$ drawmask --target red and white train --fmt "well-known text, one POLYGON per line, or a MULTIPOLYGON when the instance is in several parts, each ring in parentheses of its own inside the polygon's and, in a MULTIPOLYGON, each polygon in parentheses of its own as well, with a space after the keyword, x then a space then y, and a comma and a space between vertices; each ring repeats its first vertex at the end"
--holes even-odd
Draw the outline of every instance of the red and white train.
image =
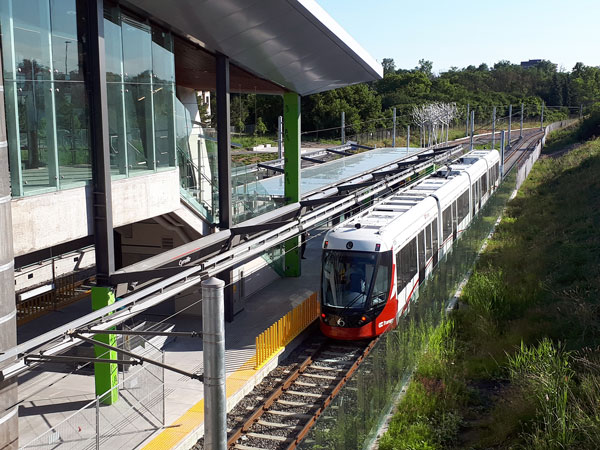
POLYGON ((343 340, 356 340, 370 338, 380 334, 395 323, 406 310, 418 291, 418 287, 429 275, 439 260, 451 247, 498 185, 500 176, 498 151, 493 150, 477 150, 467 154, 413 186, 392 196, 328 231, 323 243, 321 286, 321 313, 320 328, 326 336, 343 340))

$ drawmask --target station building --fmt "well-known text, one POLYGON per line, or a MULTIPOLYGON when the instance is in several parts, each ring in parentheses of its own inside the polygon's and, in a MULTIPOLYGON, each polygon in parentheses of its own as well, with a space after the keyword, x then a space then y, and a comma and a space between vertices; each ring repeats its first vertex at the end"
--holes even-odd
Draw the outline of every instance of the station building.
MULTIPOLYGON (((129 0, 0 0, 1 66, 0 143, 0 371, 13 364, 22 356, 16 346, 28 338, 19 335, 17 323, 29 319, 39 321, 39 330, 48 332, 42 305, 23 313, 18 305, 57 290, 65 277, 94 277, 99 286, 108 286, 113 271, 230 226, 249 217, 250 208, 232 187, 230 103, 230 92, 281 95, 285 130, 286 202, 299 201, 300 145, 300 96, 382 77, 382 68, 313 0, 219 0, 199 1, 129 0), (213 95, 216 105, 217 126, 213 129, 203 120, 213 95)), ((18 400, 16 380, 3 372, 0 388, 0 448, 18 448, 18 400)))

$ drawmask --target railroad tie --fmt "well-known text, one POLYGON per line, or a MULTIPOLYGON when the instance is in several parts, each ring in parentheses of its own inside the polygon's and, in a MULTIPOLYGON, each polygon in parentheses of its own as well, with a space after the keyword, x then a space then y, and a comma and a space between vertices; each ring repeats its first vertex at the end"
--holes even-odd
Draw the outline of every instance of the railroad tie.
POLYGON ((283 405, 299 407, 310 406, 312 406, 308 404, 303 402, 298 402, 283 400, 279 400, 278 398, 277 402, 283 405))
POLYGON ((280 423, 258 420, 257 424, 268 427, 275 428, 289 429, 295 431, 300 430, 304 427, 300 425, 295 425, 280 423))
POLYGON ((314 398, 324 398, 328 396, 324 394, 316 394, 308 392, 304 392, 288 390, 286 393, 287 394, 299 396, 304 396, 314 398))
POLYGON ((345 370, 343 369, 324 366, 313 365, 312 367, 311 365, 311 369, 334 372, 345 372, 345 370))
POLYGON ((329 380, 336 380, 340 377, 336 377, 327 375, 323 375, 313 374, 303 373, 302 376, 312 378, 322 379, 329 380))
POLYGON ((248 446, 240 444, 236 444, 234 447, 235 449, 242 450, 269 450, 264 448, 258 447, 248 446))
POLYGON ((293 384, 306 387, 318 387, 318 385, 314 383, 310 383, 299 381, 295 381, 295 383, 293 384))
POLYGON ((289 441, 289 438, 281 436, 268 435, 259 433, 250 432, 246 435, 256 438, 260 439, 273 440, 283 442, 289 441))
POLYGON ((290 412, 286 411, 269 410, 264 413, 266 414, 270 414, 279 416, 283 416, 287 418, 294 419, 310 419, 314 416, 313 415, 307 414, 290 412))

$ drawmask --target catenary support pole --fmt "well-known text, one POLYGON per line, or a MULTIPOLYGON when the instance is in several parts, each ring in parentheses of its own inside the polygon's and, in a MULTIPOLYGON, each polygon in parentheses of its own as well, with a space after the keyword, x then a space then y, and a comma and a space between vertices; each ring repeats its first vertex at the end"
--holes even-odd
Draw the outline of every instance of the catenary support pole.
POLYGON ((204 442, 204 448, 211 450, 227 450, 227 410, 225 372, 225 336, 223 314, 224 282, 216 278, 210 278, 201 283, 202 293, 203 356, 204 372, 204 415, 205 419, 204 442))
MULTIPOLYGON (((296 93, 292 92, 288 92, 283 95, 284 103, 284 145, 285 149, 284 166, 284 193, 287 204, 300 202, 300 159, 301 143, 300 138, 301 127, 300 96, 296 93)), ((293 277, 300 276, 301 272, 300 257, 300 237, 295 237, 285 242, 285 275, 293 277)))
POLYGON ((524 113, 524 105, 525 104, 521 103, 520 122, 520 133, 519 138, 522 139, 523 131, 524 113))
POLYGON ((475 110, 472 110, 471 113, 471 122, 470 141, 470 150, 473 150, 474 146, 473 144, 474 134, 474 126, 475 110))
POLYGON ((470 108, 470 104, 467 104, 466 121, 466 137, 470 136, 469 135, 469 126, 470 108))
POLYGON ((410 125, 407 125, 407 149, 410 148, 410 125))
POLYGON ((540 129, 543 130, 544 126, 544 103, 542 103, 541 110, 541 125, 540 129))
MULTIPOLYGON (((6 121, 3 91, 0 95, 0 353, 17 345, 17 333, 14 274, 13 233, 11 206, 11 183, 9 169, 9 150, 7 142, 6 121)), ((2 407, 0 411, 0 449, 18 449, 18 411, 17 378, 13 377, 0 381, 0 395, 2 407)), ((0 365, 0 370, 15 362, 14 358, 0 365)), ((0 60, 0 86, 4 87, 2 77, 2 66, 0 60)), ((11 149, 16 152, 20 149, 11 149)))
MULTIPOLYGON (((229 58, 223 54, 217 53, 216 62, 216 79, 217 133, 218 187, 219 217, 219 228, 222 230, 231 228, 233 223, 232 210, 231 155, 230 106, 230 69, 229 58)), ((235 313, 234 306, 233 277, 230 269, 218 275, 226 284, 225 301, 225 317, 228 322, 232 322, 235 313)))
POLYGON ((341 113, 341 144, 345 144, 346 143, 345 132, 345 113, 343 110, 341 113))
POLYGON ((501 137, 500 144, 501 152, 500 158, 501 162, 500 167, 500 171, 501 179, 505 178, 504 177, 504 163, 505 143, 505 131, 501 129, 500 136, 501 137))
POLYGON ((509 148, 511 147, 511 139, 512 119, 512 105, 513 104, 509 105, 509 110, 508 125, 507 138, 506 147, 509 148))
POLYGON ((392 147, 396 148, 396 128, 397 120, 396 113, 396 109, 394 106, 393 111, 393 126, 392 143, 392 147))
POLYGON ((283 118, 282 116, 278 116, 278 130, 277 134, 278 152, 278 158, 281 160, 283 156, 283 118))
POLYGON ((495 147, 495 140, 496 120, 496 106, 493 107, 492 116, 492 131, 491 144, 491 148, 494 149, 495 147))

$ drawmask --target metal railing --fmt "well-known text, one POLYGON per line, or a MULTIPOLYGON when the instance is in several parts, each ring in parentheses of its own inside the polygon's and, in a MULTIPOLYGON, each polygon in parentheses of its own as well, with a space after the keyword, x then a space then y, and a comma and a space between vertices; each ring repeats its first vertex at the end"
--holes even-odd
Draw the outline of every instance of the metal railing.
POLYGON ((259 368, 275 354, 288 344, 318 318, 319 312, 319 303, 317 299, 317 292, 313 294, 258 336, 256 338, 256 357, 255 368, 259 368))

